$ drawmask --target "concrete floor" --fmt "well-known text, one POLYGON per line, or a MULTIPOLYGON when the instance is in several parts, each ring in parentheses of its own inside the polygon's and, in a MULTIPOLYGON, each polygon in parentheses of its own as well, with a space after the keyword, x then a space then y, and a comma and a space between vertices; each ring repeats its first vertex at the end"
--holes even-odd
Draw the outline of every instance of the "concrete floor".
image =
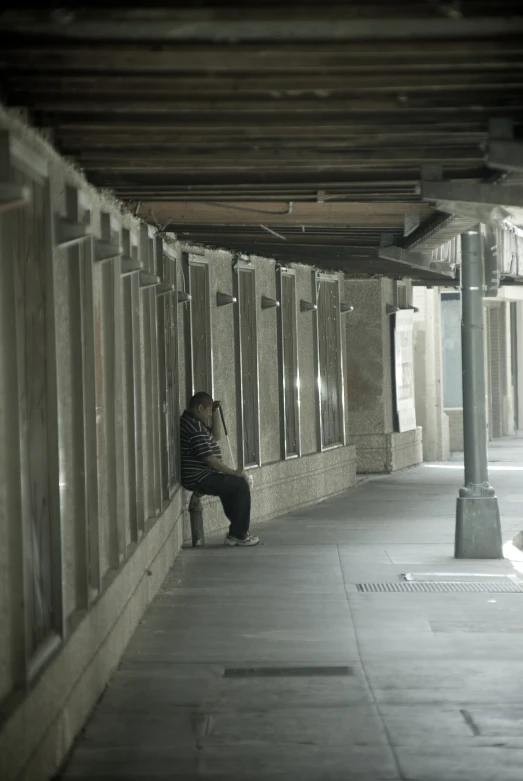
MULTIPOLYGON (((133 638, 113 680, 76 747, 63 779, 142 779, 192 779, 318 781, 381 781, 399 779, 431 781, 521 781, 523 776, 523 593, 357 593, 354 583, 374 581, 402 581, 401 572, 450 572, 498 575, 499 581, 516 572, 523 580, 523 553, 507 550, 513 560, 480 562, 452 560, 455 502, 463 472, 457 459, 450 463, 429 465, 365 482, 339 498, 256 527, 263 544, 254 549, 224 548, 220 537, 203 550, 184 550, 133 638)), ((523 439, 498 440, 491 448, 491 481, 499 494, 505 541, 523 529, 523 439)))

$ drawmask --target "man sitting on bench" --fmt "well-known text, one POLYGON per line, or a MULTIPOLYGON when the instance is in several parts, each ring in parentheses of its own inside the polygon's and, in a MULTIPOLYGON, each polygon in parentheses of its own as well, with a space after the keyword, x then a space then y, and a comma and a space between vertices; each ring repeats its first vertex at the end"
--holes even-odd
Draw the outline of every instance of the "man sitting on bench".
POLYGON ((229 532, 225 538, 225 544, 233 546, 252 546, 259 543, 259 539, 249 534, 251 502, 250 488, 245 473, 240 470, 234 470, 223 464, 221 451, 217 441, 220 437, 221 431, 219 416, 220 401, 214 401, 207 392, 198 392, 191 399, 187 409, 183 414, 180 421, 181 473, 182 484, 185 489, 201 495, 219 496, 225 514, 230 523, 229 532))

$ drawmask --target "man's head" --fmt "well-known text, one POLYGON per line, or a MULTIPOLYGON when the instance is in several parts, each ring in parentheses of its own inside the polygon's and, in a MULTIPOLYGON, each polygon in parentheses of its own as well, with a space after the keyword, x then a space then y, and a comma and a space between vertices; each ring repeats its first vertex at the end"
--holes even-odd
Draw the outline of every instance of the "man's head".
POLYGON ((212 420, 213 406, 213 398, 207 393, 202 391, 197 393, 190 399, 188 407, 189 412, 196 418, 202 422, 209 425, 212 420))

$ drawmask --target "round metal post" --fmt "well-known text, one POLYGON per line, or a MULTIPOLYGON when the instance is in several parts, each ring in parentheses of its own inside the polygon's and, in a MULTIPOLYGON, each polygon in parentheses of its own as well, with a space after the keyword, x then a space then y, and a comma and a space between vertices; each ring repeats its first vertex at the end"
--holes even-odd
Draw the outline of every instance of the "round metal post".
POLYGON ((489 482, 488 467, 484 361, 483 312, 484 279, 481 234, 479 228, 461 234, 462 351, 463 413, 465 484, 460 490, 457 502, 455 549, 455 558, 502 558, 502 543, 498 501, 494 491, 489 482))
POLYGON ((483 322, 483 270, 481 250, 481 237, 479 232, 469 231, 461 235, 462 257, 461 273, 462 277, 462 367, 465 482, 465 495, 484 495, 482 491, 488 491, 494 496, 494 492, 490 487, 488 481, 487 433, 486 418, 483 322))

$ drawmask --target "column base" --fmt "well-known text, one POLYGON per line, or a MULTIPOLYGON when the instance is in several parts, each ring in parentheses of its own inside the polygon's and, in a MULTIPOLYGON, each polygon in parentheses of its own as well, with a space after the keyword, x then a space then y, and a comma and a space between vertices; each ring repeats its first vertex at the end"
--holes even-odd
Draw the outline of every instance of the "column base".
POLYGON ((458 498, 456 511, 455 558, 470 559, 503 559, 501 526, 498 502, 497 496, 491 497, 458 498))

